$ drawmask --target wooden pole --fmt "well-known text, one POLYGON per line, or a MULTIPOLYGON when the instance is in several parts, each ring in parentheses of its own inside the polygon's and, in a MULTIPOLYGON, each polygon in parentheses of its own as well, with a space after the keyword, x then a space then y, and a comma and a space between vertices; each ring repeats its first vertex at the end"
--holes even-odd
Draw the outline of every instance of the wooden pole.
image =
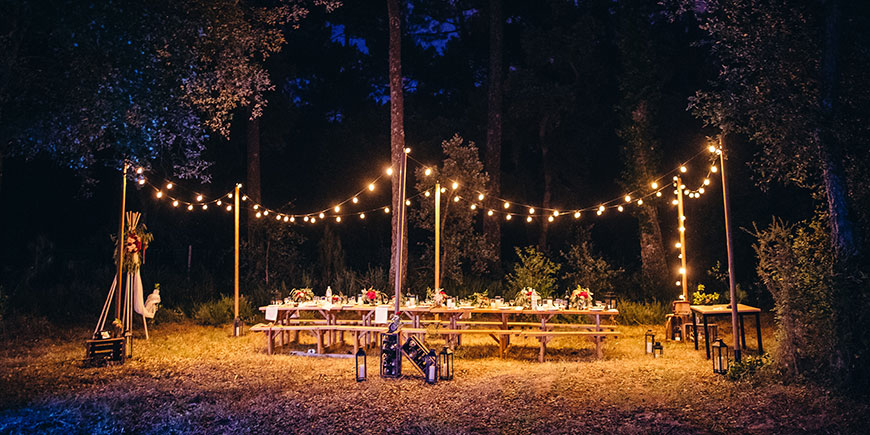
POLYGON ((678 205, 678 226, 680 242, 681 276, 682 292, 683 300, 688 301, 687 274, 688 274, 686 252, 685 229, 685 220, 683 196, 683 184, 680 176, 677 176, 676 182, 678 205))
POLYGON ((435 254, 435 261, 434 265, 435 269, 434 284, 434 291, 440 288, 440 238, 441 234, 440 225, 441 222, 440 217, 440 201, 441 191, 440 182, 436 182, 435 189, 435 242, 434 246, 435 254))
MULTIPOLYGON (((121 319, 121 299, 123 276, 123 268, 125 240, 125 233, 124 229, 125 219, 126 197, 126 182, 127 172, 129 165, 125 160, 123 167, 122 176, 121 209, 118 234, 118 253, 117 276, 117 285, 115 295, 115 319, 121 319)), ((123 332, 113 326, 113 330, 118 334, 123 332)))
POLYGON ((233 197, 234 201, 234 336, 241 336, 239 313, 239 258, 240 230, 239 224, 240 218, 240 210, 239 206, 240 202, 240 185, 236 184, 233 197))
POLYGON ((730 295, 732 318, 733 341, 735 361, 740 361, 742 349, 741 336, 739 327, 739 314, 737 305, 736 284, 734 273, 734 260, 733 256, 731 224, 731 217, 729 195, 725 170, 723 141, 724 131, 719 138, 719 156, 723 195, 725 228, 727 248, 730 295))

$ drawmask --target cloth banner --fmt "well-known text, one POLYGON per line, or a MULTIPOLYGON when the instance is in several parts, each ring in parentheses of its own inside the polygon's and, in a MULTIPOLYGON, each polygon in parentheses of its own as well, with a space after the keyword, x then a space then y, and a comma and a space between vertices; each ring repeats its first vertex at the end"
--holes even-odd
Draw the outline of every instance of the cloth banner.
POLYGON ((154 290, 145 301, 144 298, 143 287, 140 272, 141 271, 137 270, 133 273, 128 273, 127 286, 132 285, 133 303, 133 307, 135 312, 147 318, 151 318, 153 319, 160 302, 159 290, 154 290))

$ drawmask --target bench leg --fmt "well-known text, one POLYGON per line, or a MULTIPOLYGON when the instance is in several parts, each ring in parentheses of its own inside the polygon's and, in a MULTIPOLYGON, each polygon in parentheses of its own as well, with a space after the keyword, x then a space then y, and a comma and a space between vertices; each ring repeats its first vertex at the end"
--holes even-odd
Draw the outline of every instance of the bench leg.
POLYGON ((544 361, 546 349, 546 342, 545 337, 540 337, 540 347, 539 362, 543 363, 544 361))
POLYGON ((299 343, 300 335, 300 331, 296 330, 298 331, 294 331, 294 343, 298 344, 299 343))
POLYGON ((270 329, 266 331, 267 343, 267 354, 270 355, 272 354, 273 346, 273 337, 274 337, 271 329, 270 329))
POLYGON ((354 355, 359 351, 360 341, 360 332, 355 330, 354 335, 354 355))
POLYGON ((323 335, 322 331, 318 330, 314 330, 316 336, 317 346, 317 353, 319 354, 323 354, 323 335))
POLYGON ((598 359, 602 358, 603 354, 602 355, 601 343, 601 339, 603 339, 599 336, 595 336, 596 354, 598 359))

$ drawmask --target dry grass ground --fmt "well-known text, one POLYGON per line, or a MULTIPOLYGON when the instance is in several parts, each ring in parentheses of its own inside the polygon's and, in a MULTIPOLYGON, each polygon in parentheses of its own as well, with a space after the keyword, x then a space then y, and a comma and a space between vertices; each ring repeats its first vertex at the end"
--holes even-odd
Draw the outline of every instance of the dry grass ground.
MULTIPOLYGON (((405 379, 379 379, 371 363, 369 382, 354 382, 352 359, 324 358, 265 354, 265 339, 258 333, 236 339, 229 337, 229 328, 202 327, 188 322, 154 327, 150 341, 136 340, 133 359, 120 367, 82 368, 84 329, 56 330, 47 339, 5 339, 0 350, 0 433, 92 433, 115 432, 154 433, 517 433, 867 433, 870 406, 853 402, 815 386, 785 385, 767 377, 734 383, 712 373, 712 364, 689 343, 665 343, 664 358, 652 359, 642 353, 644 326, 620 327, 624 335, 605 344, 605 359, 595 360, 591 342, 559 338, 550 346, 548 363, 538 363, 536 341, 519 341, 507 359, 499 359, 489 337, 466 338, 456 357, 456 379, 428 386, 407 366, 405 379)), ((764 338, 767 348, 776 346, 768 326, 764 338)), ((310 347, 304 341, 297 349, 310 347)), ((727 335, 727 324, 719 324, 727 335)))

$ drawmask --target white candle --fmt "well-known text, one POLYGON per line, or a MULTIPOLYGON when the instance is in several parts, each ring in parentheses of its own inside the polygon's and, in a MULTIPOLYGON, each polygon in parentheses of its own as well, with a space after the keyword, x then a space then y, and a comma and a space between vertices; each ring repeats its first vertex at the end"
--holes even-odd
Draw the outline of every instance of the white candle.
POLYGON ((431 380, 435 380, 436 376, 435 377, 436 367, 434 364, 429 366, 429 379, 431 380))
POLYGON ((366 369, 365 364, 363 364, 359 366, 359 370, 358 377, 360 378, 364 378, 365 376, 366 369))

